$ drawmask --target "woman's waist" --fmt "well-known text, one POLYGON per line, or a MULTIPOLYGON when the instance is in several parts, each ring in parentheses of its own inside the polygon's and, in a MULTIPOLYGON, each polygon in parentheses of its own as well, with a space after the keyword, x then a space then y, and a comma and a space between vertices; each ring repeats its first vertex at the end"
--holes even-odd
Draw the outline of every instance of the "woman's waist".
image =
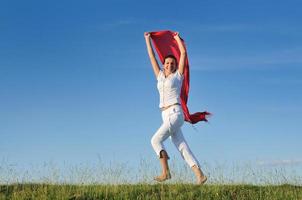
POLYGON ((180 103, 176 102, 178 103, 169 104, 171 105, 164 106, 160 108, 162 110, 160 111, 165 111, 169 109, 170 108, 174 107, 175 106, 180 106, 180 103))

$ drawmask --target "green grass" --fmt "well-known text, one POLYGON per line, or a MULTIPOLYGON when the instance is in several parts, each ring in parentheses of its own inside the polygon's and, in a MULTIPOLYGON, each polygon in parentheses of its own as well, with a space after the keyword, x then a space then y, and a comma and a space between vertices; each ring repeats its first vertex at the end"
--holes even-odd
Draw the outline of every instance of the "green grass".
POLYGON ((5 199, 33 199, 42 200, 47 199, 52 200, 79 199, 140 199, 144 200, 151 199, 182 199, 189 200, 193 199, 234 200, 244 200, 248 199, 255 200, 302 200, 302 176, 298 173, 299 166, 295 167, 289 166, 282 167, 249 165, 249 163, 242 165, 228 165, 224 163, 210 165, 206 163, 202 164, 204 170, 209 179, 206 185, 200 186, 192 184, 196 181, 193 173, 190 168, 183 163, 171 162, 171 167, 172 179, 162 184, 154 184, 153 177, 160 172, 160 168, 148 160, 141 160, 138 169, 133 169, 122 163, 114 163, 98 162, 94 164, 85 163, 78 165, 68 165, 60 166, 55 163, 46 163, 41 166, 35 166, 23 168, 12 164, 4 160, 0 164, 0 200, 5 199))
POLYGON ((289 199, 294 200, 302 200, 302 186, 286 185, 268 185, 264 186, 250 185, 212 185, 212 184, 200 186, 189 184, 139 184, 111 185, 107 184, 101 185, 92 185, 46 184, 13 184, 9 185, 0 185, 0 199, 38 199, 40 200, 47 199, 51 200, 56 199, 71 199, 75 200, 86 199, 140 199, 144 200, 151 199, 171 199, 175 200, 180 199, 201 199, 206 200, 210 199, 233 200, 237 199, 242 200, 248 199, 255 200, 285 200, 289 199))

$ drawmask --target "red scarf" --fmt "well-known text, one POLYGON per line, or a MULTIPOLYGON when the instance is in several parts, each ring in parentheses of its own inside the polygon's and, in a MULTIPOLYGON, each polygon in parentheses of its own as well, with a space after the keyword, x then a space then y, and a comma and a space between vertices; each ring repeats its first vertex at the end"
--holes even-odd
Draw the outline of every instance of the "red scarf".
MULTIPOLYGON (((165 56, 170 55, 172 55, 171 54, 175 56, 178 61, 180 57, 180 51, 178 47, 178 45, 175 39, 174 38, 174 32, 168 31, 159 31, 157 32, 151 32, 151 38, 153 42, 155 48, 162 63, 163 63, 165 56)), ((189 66, 188 57, 187 57, 185 62, 184 73, 183 72, 184 77, 180 96, 181 100, 181 105, 184 113, 185 121, 190 122, 188 123, 194 124, 200 121, 207 121, 206 116, 211 114, 207 112, 199 112, 192 114, 190 114, 188 109, 187 104, 189 89, 189 66)), ((182 40, 184 45, 185 47, 185 44, 183 40, 182 40)))

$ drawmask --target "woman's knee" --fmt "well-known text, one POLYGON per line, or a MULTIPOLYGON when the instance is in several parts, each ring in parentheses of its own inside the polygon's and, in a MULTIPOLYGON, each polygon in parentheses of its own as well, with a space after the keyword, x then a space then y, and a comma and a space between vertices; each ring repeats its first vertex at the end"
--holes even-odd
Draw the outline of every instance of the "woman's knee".
POLYGON ((151 145, 154 146, 158 145, 160 142, 158 138, 154 135, 151 139, 151 145))
POLYGON ((165 150, 161 150, 159 154, 159 157, 167 160, 170 159, 170 158, 165 150))

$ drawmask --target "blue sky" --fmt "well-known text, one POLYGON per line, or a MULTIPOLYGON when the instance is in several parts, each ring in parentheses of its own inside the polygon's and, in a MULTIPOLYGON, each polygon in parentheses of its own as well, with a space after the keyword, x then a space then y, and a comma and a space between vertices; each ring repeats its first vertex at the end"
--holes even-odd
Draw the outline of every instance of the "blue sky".
MULTIPOLYGON (((295 166, 301 174, 302 156, 301 136, 302 92, 302 43, 301 2, 292 0, 286 1, 193 1, 189 2, 177 1, 172 2, 154 1, 48 1, 1 1, 0 6, 0 156, 3 162, 9 162, 21 167, 52 161, 59 163, 92 163, 100 156, 104 162, 126 162, 135 167, 142 158, 150 160, 157 164, 156 156, 150 144, 150 139, 161 123, 156 83, 147 54, 143 35, 144 31, 167 30, 179 31, 186 42, 191 70, 191 85, 188 105, 191 112, 207 110, 214 114, 209 123, 199 123, 194 128, 188 124, 184 124, 183 131, 193 151, 201 162, 213 163, 218 162, 253 162, 262 165, 295 166)), ((183 162, 169 139, 166 144, 168 150, 179 162, 183 162)))

